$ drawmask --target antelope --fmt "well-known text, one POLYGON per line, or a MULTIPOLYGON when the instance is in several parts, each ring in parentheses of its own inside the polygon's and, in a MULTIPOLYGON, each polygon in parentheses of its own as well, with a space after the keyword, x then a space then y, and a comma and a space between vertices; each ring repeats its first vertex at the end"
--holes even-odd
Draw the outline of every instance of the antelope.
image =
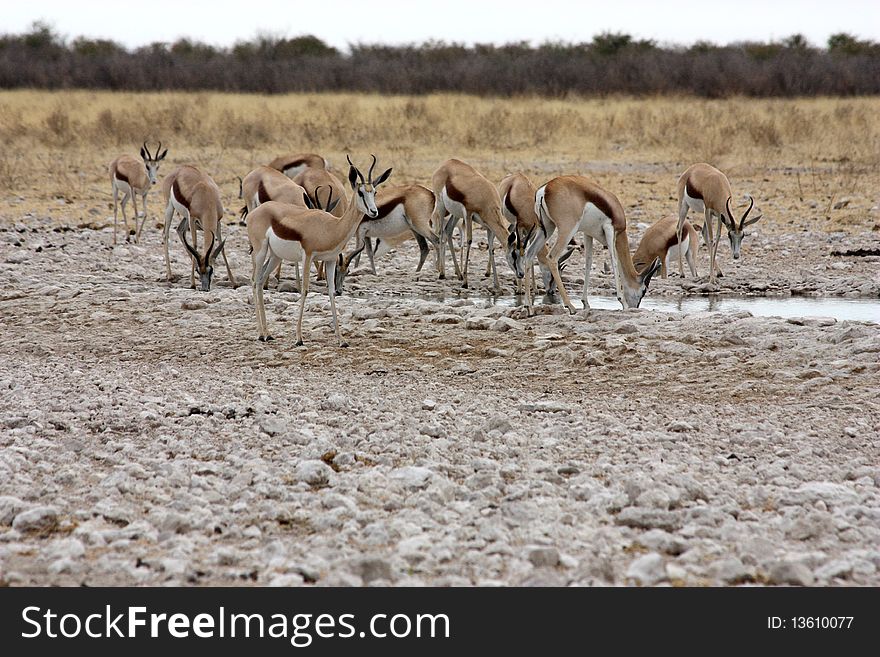
POLYGON ((277 170, 267 166, 260 166, 249 172, 242 182, 241 192, 246 204, 242 212, 243 217, 261 203, 271 200, 297 205, 301 207, 310 207, 311 202, 305 189, 277 170))
MULTIPOLYGON (((244 207, 243 214, 246 218, 246 222, 249 245, 253 266, 252 281, 256 281, 259 266, 263 262, 258 260, 258 255, 263 248, 267 239, 267 233, 270 223, 270 214, 259 214, 252 212, 247 212, 247 207, 244 207)), ((338 199, 328 198, 329 204, 328 208, 323 208, 320 204, 313 206, 308 196, 304 194, 303 203, 287 203, 289 205, 306 209, 325 209, 330 213, 336 206, 338 199)), ((299 263, 300 259, 294 261, 295 279, 299 284, 299 263)), ((276 279, 280 279, 281 262, 276 270, 276 279)), ((286 203, 282 200, 274 201, 272 202, 286 203)), ((285 177, 291 184, 296 184, 285 177)))
POLYGON ((224 248, 225 242, 221 235, 221 222, 224 212, 218 186, 209 176, 194 166, 184 165, 176 169, 163 180, 163 194, 166 202, 164 236, 164 245, 167 279, 170 283, 172 277, 168 246, 168 241, 172 219, 176 210, 183 218, 177 229, 178 235, 192 258, 191 287, 195 290, 195 272, 198 268, 202 291, 209 291, 216 257, 222 253, 230 281, 236 287, 236 281, 231 271, 224 248), (204 240, 204 251, 200 254, 196 248, 198 243, 197 232, 200 228, 206 233, 204 240), (193 237, 193 245, 186 240, 187 225, 193 237), (206 239, 210 234, 210 242, 206 239))
MULTIPOLYGON (((440 241, 431 224, 431 217, 435 203, 434 193, 422 185, 413 184, 383 189, 376 194, 377 214, 375 218, 365 217, 356 231, 356 244, 353 250, 344 256, 341 266, 337 270, 338 287, 336 292, 341 292, 341 287, 352 261, 365 248, 368 237, 389 240, 403 233, 411 232, 419 245, 420 257, 416 273, 421 271, 429 251, 428 241, 434 246, 436 256, 440 241)), ((372 252, 368 252, 373 273, 376 273, 372 252)), ((439 257, 436 265, 439 272, 439 257)))
MULTIPOLYGON (((335 195, 337 203, 330 212, 337 217, 341 217, 346 208, 347 200, 344 185, 336 175, 324 169, 312 168, 306 168, 295 176, 293 180, 304 188, 315 206, 322 207, 317 197, 317 190, 325 186, 328 190, 328 201, 323 207, 327 207, 335 195)), ((324 262, 317 262, 316 267, 318 280, 324 279, 324 262)))
MULTIPOLYGON (((524 258, 526 247, 539 228, 539 222, 535 210, 535 200, 536 188, 526 175, 519 173, 513 173, 508 175, 498 184, 498 191, 502 201, 502 212, 504 216, 510 223, 510 231, 507 239, 509 245, 513 245, 520 258, 524 258)), ((534 272, 531 267, 526 270, 526 285, 535 286, 534 272)), ((539 261, 543 263, 546 258, 547 251, 545 247, 538 255, 539 261)), ((522 279, 517 278, 517 294, 522 292, 522 279)), ((530 287, 526 294, 533 294, 533 289, 530 287)))
MULTIPOLYGON (((749 195, 749 205, 738 224, 730 208, 732 194, 729 181, 725 174, 709 164, 699 163, 691 166, 679 177, 678 184, 679 216, 676 230, 677 242, 681 242, 684 222, 690 209, 705 213, 703 231, 710 257, 710 283, 714 283, 716 278, 716 257, 722 223, 727 229, 734 259, 738 259, 740 255, 742 240, 745 235, 744 228, 760 220, 762 215, 746 220, 754 205, 754 199, 749 195), (713 231, 712 218, 717 218, 716 231, 713 231)), ((678 259, 680 275, 684 275, 680 253, 678 259)))
POLYGON ((559 274, 558 261, 575 233, 580 230, 584 235, 585 271, 582 299, 585 309, 589 308, 588 297, 589 278, 592 262, 592 246, 593 238, 608 247, 617 296, 624 309, 638 307, 647 289, 651 278, 661 265, 658 257, 641 272, 636 271, 629 249, 625 213, 617 197, 586 177, 573 175, 554 178, 536 191, 535 212, 541 222, 541 229, 527 251, 527 259, 530 263, 555 230, 559 228, 559 236, 548 254, 547 262, 565 305, 573 315, 576 310, 569 298, 559 274))
POLYGON ((283 260, 303 260, 303 274, 299 313, 296 331, 296 346, 302 346, 302 323, 306 298, 308 293, 310 267, 313 260, 325 262, 333 326, 340 347, 347 346, 341 335, 335 306, 337 267, 342 259, 342 251, 357 229, 365 215, 375 219, 378 215, 375 199, 376 188, 387 180, 392 171, 391 167, 374 180, 371 175, 377 160, 374 155, 367 179, 348 157, 349 166, 348 180, 354 191, 353 198, 340 218, 322 210, 309 210, 272 201, 263 204, 252 212, 260 221, 265 213, 270 218, 267 239, 257 256, 257 261, 262 263, 258 277, 254 282, 254 294, 260 341, 271 340, 267 330, 263 297, 263 286, 273 268, 283 260))
POLYGON ((291 153, 279 156, 272 160, 268 166, 279 171, 285 175, 292 179, 307 168, 322 169, 328 168, 329 164, 322 156, 313 153, 297 154, 291 153))
POLYGON ((697 230, 686 220, 684 224, 683 239, 680 243, 677 236, 677 216, 669 215, 651 225, 645 232, 632 258, 634 265, 638 268, 643 268, 648 264, 659 258, 661 263, 661 277, 665 279, 672 259, 678 256, 678 252, 683 251, 693 277, 697 277, 695 255, 699 246, 699 235, 697 230))
MULTIPOLYGON (((300 207, 313 208, 310 197, 302 187, 276 169, 264 166, 260 166, 248 173, 241 183, 241 195, 244 199, 246 204, 241 211, 241 217, 246 220, 253 265, 252 281, 257 275, 257 262, 254 256, 259 250, 263 243, 268 225, 257 225, 251 221, 249 213, 260 204, 270 200, 286 203, 300 207)), ((280 280, 280 263, 276 273, 276 279, 280 280)), ((295 278, 298 278, 298 265, 295 278)))
MULTIPOLYGON (((489 260, 495 291, 499 289, 494 257, 494 237, 504 241, 508 236, 508 222, 501 212, 501 200, 496 187, 469 165, 457 159, 450 159, 441 164, 432 177, 432 190, 435 196, 435 204, 432 219, 439 228, 440 235, 439 246, 440 278, 445 278, 445 247, 448 242, 457 274, 463 280, 462 287, 468 288, 468 269, 472 238, 472 224, 474 220, 486 227, 488 232, 489 260), (451 234, 460 219, 464 220, 466 239, 463 267, 459 268, 455 258, 451 234), (444 224, 447 214, 453 217, 444 224)), ((524 264, 517 251, 515 243, 506 242, 506 258, 519 279, 524 278, 524 264)))
POLYGON ((167 155, 167 149, 161 152, 161 141, 156 150, 155 155, 150 153, 145 141, 140 151, 142 162, 128 155, 122 155, 113 160, 109 166, 114 204, 114 246, 117 242, 118 203, 119 193, 123 194, 121 206, 126 233, 126 242, 129 242, 129 231, 126 213, 126 205, 130 197, 134 208, 134 218, 136 231, 135 242, 139 244, 139 238, 147 217, 147 196, 150 186, 157 184, 157 174, 160 163, 167 155), (142 197, 143 218, 139 226, 137 220, 138 216, 136 198, 137 193, 142 197))
POLYGON ((315 205, 319 200, 316 196, 316 190, 323 187, 327 190, 328 198, 332 196, 339 200, 332 214, 338 218, 344 214, 347 202, 344 185, 335 174, 323 169, 307 168, 293 178, 293 182, 301 186, 315 205))

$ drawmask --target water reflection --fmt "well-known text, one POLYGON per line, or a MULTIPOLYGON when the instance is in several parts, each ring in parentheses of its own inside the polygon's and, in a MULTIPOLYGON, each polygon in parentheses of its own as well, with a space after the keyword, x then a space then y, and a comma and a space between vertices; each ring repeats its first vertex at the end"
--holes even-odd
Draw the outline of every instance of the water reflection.
MULTIPOLYGON (((708 311, 729 312, 747 311, 756 316, 793 317, 833 317, 839 321, 852 320, 880 323, 880 299, 865 298, 813 297, 743 297, 711 295, 688 297, 646 297, 642 302, 640 308, 654 311, 691 313, 708 311)), ((416 297, 425 301, 444 302, 466 299, 481 307, 499 306, 508 307, 525 305, 524 296, 482 296, 463 293, 459 295, 426 295, 416 297)), ((621 310, 620 302, 613 296, 589 296, 591 309, 621 310)), ((560 305, 561 301, 558 296, 545 296, 535 300, 536 304, 560 305)), ((580 299, 572 299, 578 309, 581 305, 580 299)))

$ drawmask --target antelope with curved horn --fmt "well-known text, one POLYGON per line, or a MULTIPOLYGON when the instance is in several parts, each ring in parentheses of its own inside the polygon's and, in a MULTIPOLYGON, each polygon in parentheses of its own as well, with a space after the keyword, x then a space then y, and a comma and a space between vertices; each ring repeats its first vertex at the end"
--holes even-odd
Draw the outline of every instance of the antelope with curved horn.
POLYGON ((230 281, 236 287, 236 281, 231 271, 225 251, 225 240, 221 235, 221 222, 224 211, 218 187, 212 178, 194 166, 184 165, 176 169, 163 180, 163 194, 166 201, 164 236, 164 243, 167 280, 171 281, 172 277, 168 247, 170 228, 175 210, 183 217, 177 229, 178 235, 192 258, 191 287, 195 288, 195 273, 198 268, 202 291, 209 291, 216 257, 222 253, 230 281), (205 231, 203 252, 198 252, 198 230, 205 231), (187 227, 193 237, 193 244, 189 243, 186 238, 187 227))
POLYGON ((309 283, 309 271, 313 260, 325 262, 332 317, 332 323, 339 345, 346 346, 342 338, 337 317, 335 301, 336 291, 336 272, 342 251, 357 229, 365 215, 374 218, 378 215, 375 200, 376 188, 387 180, 392 170, 388 169, 374 180, 371 174, 377 159, 374 155, 369 177, 365 179, 361 171, 348 160, 350 165, 348 179, 354 191, 353 199, 341 217, 336 217, 328 212, 320 210, 306 210, 289 205, 271 201, 256 208, 252 215, 268 215, 269 225, 266 242, 256 259, 262 263, 257 279, 254 283, 254 294, 260 341, 271 340, 267 330, 263 294, 263 286, 271 271, 283 260, 303 260, 302 287, 296 333, 296 346, 302 346, 302 322, 309 283))
POLYGON ((645 232, 632 258, 633 262, 637 269, 643 268, 657 258, 661 259, 661 277, 665 279, 671 262, 674 257, 678 257, 679 251, 683 251, 691 272, 694 278, 698 277, 695 259, 695 255, 699 246, 699 234, 687 219, 684 224, 683 239, 679 243, 677 235, 677 216, 669 215, 651 225, 645 232))
POLYGON ((152 155, 145 141, 140 151, 142 162, 128 155, 122 155, 113 160, 109 166, 114 207, 114 246, 117 242, 117 229, 119 202, 119 193, 123 194, 121 205, 126 234, 126 242, 129 242, 129 231, 126 213, 126 205, 130 197, 134 208, 134 217, 136 232, 134 241, 138 244, 140 235, 147 217, 147 196, 150 186, 157 184, 157 174, 160 163, 167 155, 168 150, 161 151, 161 141, 156 150, 152 155), (137 221, 138 215, 136 199, 136 194, 142 197, 143 218, 139 226, 137 221))
MULTIPOLYGON (((328 198, 335 198, 337 203, 332 214, 337 217, 341 217, 346 210, 347 200, 344 185, 336 175, 324 169, 307 168, 293 178, 293 182, 299 185, 309 197, 313 205, 320 204, 315 192, 320 188, 324 188, 328 198)), ((327 207, 328 203, 323 203, 321 207, 327 207)))
MULTIPOLYGON (((246 204, 242 209, 240 215, 246 222, 249 242, 253 263, 252 281, 256 276, 258 264, 254 256, 262 246, 268 226, 265 222, 253 222, 249 213, 256 207, 263 203, 271 200, 311 209, 314 206, 306 190, 278 170, 270 167, 260 166, 248 173, 241 183, 241 194, 246 204)), ((280 263, 275 278, 280 280, 280 263)), ((295 269, 295 278, 299 279, 298 265, 295 269)))
POLYGON ((589 308, 588 299, 589 276, 592 263, 592 246, 593 238, 608 247, 617 296, 624 309, 638 307, 654 274, 662 266, 658 257, 641 272, 636 270, 629 249, 626 220, 623 208, 617 197, 586 177, 580 176, 562 176, 553 179, 537 190, 535 208, 541 224, 541 229, 527 251, 528 262, 533 259, 557 228, 560 234, 548 254, 548 265, 566 306, 573 315, 576 309, 571 302, 559 274, 558 261, 574 235, 579 229, 584 236, 585 272, 582 300, 585 308, 589 308))
MULTIPOLYGON (((390 240, 406 232, 411 232, 420 247, 420 258, 416 270, 416 274, 421 271, 429 251, 428 242, 434 247, 436 256, 439 246, 439 239, 431 226, 431 216, 434 208, 435 198, 433 192, 421 185, 413 184, 383 189, 377 192, 376 197, 377 214, 375 218, 365 217, 356 231, 356 244, 353 250, 346 254, 337 272, 337 292, 341 292, 343 282, 353 259, 366 247, 367 239, 372 238, 390 240)), ((373 273, 376 273, 372 252, 368 252, 373 273)), ((437 267, 439 272, 439 258, 437 258, 437 267)))
MULTIPOLYGON (((727 228, 734 259, 740 258, 741 246, 745 227, 754 223, 761 219, 762 215, 746 220, 754 205, 754 200, 750 195, 748 208, 737 223, 730 207, 732 194, 730 184, 726 175, 715 167, 705 163, 698 163, 689 167, 680 177, 678 181, 679 216, 676 230, 676 234, 679 244, 682 238, 683 225, 689 210, 705 213, 703 231, 710 257, 709 274, 710 283, 715 283, 717 268, 715 262, 722 224, 727 228), (718 219, 713 231, 712 218, 718 219)), ((684 275, 680 253, 678 259, 680 275, 684 275)))
POLYGON ((329 168, 329 164, 326 159, 317 154, 311 153, 289 153, 277 157, 270 162, 268 166, 279 171, 288 177, 292 179, 307 168, 320 169, 325 169, 329 168))
POLYGON ((524 263, 518 256, 515 246, 508 243, 508 222, 502 213, 500 196, 495 186, 468 164, 456 159, 450 159, 441 164, 432 177, 432 190, 435 196, 435 204, 432 221, 439 227, 440 237, 439 247, 440 279, 445 278, 445 248, 447 243, 452 253, 457 275, 463 280, 462 287, 468 288, 468 269, 472 238, 472 225, 475 220, 488 230, 489 258, 495 291, 499 290, 497 272, 494 259, 494 240, 496 236, 506 247, 506 259, 518 278, 524 278, 524 263), (466 241, 463 267, 459 268, 455 258, 451 235, 458 221, 464 219, 466 241), (447 222, 445 218, 448 213, 452 218, 447 222))

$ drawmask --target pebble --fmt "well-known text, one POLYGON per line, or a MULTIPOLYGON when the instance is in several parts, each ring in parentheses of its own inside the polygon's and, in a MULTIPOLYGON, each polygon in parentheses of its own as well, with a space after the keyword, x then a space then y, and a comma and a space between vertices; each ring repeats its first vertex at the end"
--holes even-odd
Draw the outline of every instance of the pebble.
POLYGON ((667 579, 667 575, 663 558, 660 554, 653 552, 644 555, 634 560, 629 566, 626 571, 626 579, 633 580, 640 585, 651 586, 667 579))
POLYGON ((801 563, 786 561, 777 561, 770 566, 768 574, 768 582, 772 584, 785 584, 801 586, 811 586, 814 581, 814 576, 808 567, 801 563))
POLYGON ((52 507, 43 506, 24 511, 16 515, 12 523, 12 528, 22 533, 40 533, 42 534, 51 532, 57 527, 58 521, 58 512, 56 508, 52 507))
POLYGON ((294 475, 297 480, 313 486, 319 486, 326 485, 329 480, 329 476, 332 471, 328 465, 320 460, 309 460, 298 463, 294 471, 294 475))
POLYGON ((408 466, 392 470, 389 476, 390 479, 405 488, 410 489, 420 489, 426 487, 432 478, 435 476, 433 471, 424 467, 412 466, 408 466))

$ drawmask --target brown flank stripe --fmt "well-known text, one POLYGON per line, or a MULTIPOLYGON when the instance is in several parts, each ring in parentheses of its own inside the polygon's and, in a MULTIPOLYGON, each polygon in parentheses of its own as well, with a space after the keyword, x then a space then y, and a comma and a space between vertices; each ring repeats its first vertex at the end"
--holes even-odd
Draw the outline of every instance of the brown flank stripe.
POLYGON ((301 159, 297 159, 290 162, 282 166, 280 170, 284 171, 288 169, 300 166, 304 164, 305 160, 301 159))
POLYGON ((686 181, 686 192, 689 197, 696 199, 703 200, 703 197, 701 193, 692 187, 690 180, 686 181))
POLYGON ((270 196, 265 187, 264 182, 260 179, 258 186, 258 202, 261 204, 265 203, 273 199, 270 196))
POLYGON ((610 219, 614 220, 614 214, 611 206, 603 194, 596 193, 585 200, 594 204, 604 215, 610 219))
POLYGON ((518 218, 519 217, 518 213, 515 208, 510 201, 510 197, 509 193, 505 195, 504 200, 505 206, 512 215, 513 216, 518 218))
POLYGON ((123 173, 117 169, 114 173, 114 176, 118 181, 123 182, 130 184, 130 182, 127 176, 123 173))
POLYGON ((374 221, 382 219, 389 215, 394 209, 404 201, 404 197, 400 196, 401 197, 395 197, 385 202, 381 205, 377 207, 378 213, 377 217, 375 219, 365 216, 365 220, 374 221))
POLYGON ((271 223, 271 227, 276 236, 284 240, 302 242, 302 235, 295 229, 285 224, 276 218, 272 218, 271 223))
POLYGON ((447 180, 445 187, 448 197, 452 200, 456 202, 464 204, 465 201, 465 197, 463 193, 455 187, 451 180, 447 180))
POLYGON ((175 179, 172 186, 172 192, 174 195, 175 199, 189 211, 190 209, 190 204, 188 199, 186 199, 181 190, 177 179, 175 179))

